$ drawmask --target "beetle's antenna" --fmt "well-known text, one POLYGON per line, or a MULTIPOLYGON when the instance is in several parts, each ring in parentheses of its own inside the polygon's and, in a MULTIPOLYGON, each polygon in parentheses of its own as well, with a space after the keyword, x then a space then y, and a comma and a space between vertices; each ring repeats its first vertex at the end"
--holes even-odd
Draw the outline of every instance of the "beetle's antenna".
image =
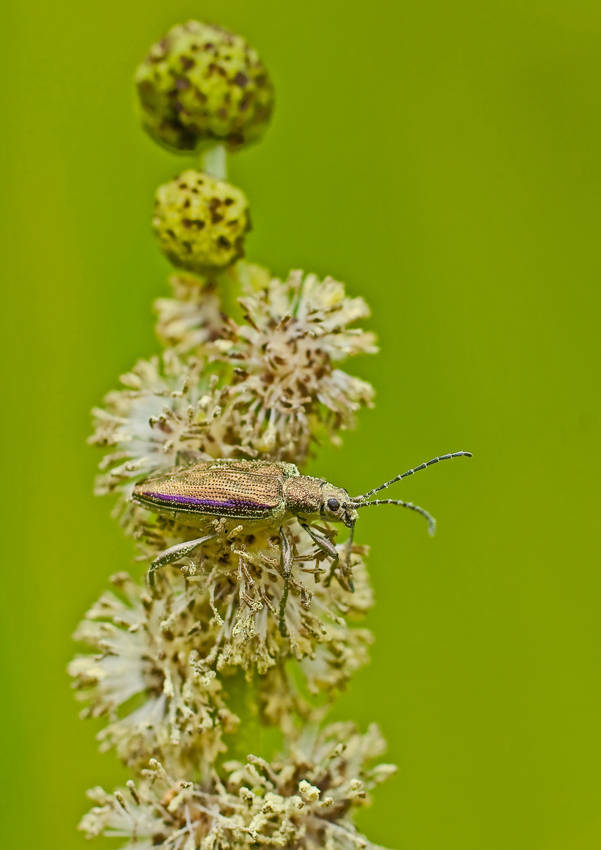
POLYGON ((409 502, 399 500, 383 499, 356 504, 354 506, 358 509, 370 506, 388 504, 398 505, 416 512, 425 518, 428 523, 428 532, 430 536, 434 536, 436 528, 436 520, 424 509, 409 502))
POLYGON ((405 472, 397 476, 385 483, 360 496, 352 497, 351 502, 363 501, 374 494, 382 490, 387 488, 394 483, 417 472, 441 461, 464 456, 467 457, 472 457, 472 453, 464 451, 451 453, 436 457, 431 460, 405 472))

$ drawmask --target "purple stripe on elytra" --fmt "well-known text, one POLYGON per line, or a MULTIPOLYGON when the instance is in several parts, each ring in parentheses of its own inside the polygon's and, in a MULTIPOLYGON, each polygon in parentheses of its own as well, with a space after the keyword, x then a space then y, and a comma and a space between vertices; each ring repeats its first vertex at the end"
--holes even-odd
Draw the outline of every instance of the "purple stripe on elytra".
POLYGON ((244 500, 223 500, 201 499, 187 496, 146 492, 145 496, 165 502, 172 502, 184 505, 196 505, 204 507, 212 507, 220 509, 241 509, 264 510, 272 510, 273 506, 261 504, 244 500))

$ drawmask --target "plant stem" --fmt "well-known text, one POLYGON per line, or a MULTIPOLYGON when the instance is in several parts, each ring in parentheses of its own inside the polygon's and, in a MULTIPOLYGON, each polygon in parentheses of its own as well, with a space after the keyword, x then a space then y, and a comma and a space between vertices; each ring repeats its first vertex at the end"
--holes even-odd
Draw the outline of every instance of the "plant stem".
POLYGON ((228 747, 227 758, 245 761, 249 753, 262 757, 262 729, 259 715, 260 693, 260 685, 255 674, 251 681, 247 681, 245 676, 241 671, 227 681, 226 687, 228 694, 230 707, 240 718, 240 726, 237 732, 227 741, 228 747))
POLYGON ((225 180, 227 177, 227 153, 225 145, 221 144, 216 144, 200 153, 200 170, 210 176, 220 180, 225 180))

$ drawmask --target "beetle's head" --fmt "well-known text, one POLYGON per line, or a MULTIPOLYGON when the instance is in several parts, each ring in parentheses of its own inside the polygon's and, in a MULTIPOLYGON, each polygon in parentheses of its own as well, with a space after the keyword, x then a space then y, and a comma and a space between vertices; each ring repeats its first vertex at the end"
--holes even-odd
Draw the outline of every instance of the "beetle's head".
POLYGON ((357 519, 358 515, 354 505, 346 490, 334 486, 328 482, 324 482, 321 489, 321 515, 323 519, 334 522, 342 522, 348 527, 352 527, 357 519))

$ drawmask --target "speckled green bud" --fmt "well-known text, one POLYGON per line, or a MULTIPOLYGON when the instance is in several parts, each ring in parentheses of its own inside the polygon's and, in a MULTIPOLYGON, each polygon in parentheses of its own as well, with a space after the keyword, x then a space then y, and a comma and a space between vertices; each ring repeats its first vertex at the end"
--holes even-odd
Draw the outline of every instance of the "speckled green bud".
POLYGON ((269 120, 273 106, 273 87, 268 74, 257 53, 243 38, 221 27, 192 20, 171 29, 163 39, 155 44, 137 70, 135 79, 141 104, 143 125, 155 140, 177 151, 195 151, 204 140, 220 140, 233 149, 254 140, 261 134, 269 120))
POLYGON ((251 228, 247 199, 242 191, 228 183, 214 178, 195 170, 187 170, 174 180, 159 187, 156 194, 153 224, 161 249, 174 265, 203 275, 225 268, 244 255, 244 235, 251 228))

